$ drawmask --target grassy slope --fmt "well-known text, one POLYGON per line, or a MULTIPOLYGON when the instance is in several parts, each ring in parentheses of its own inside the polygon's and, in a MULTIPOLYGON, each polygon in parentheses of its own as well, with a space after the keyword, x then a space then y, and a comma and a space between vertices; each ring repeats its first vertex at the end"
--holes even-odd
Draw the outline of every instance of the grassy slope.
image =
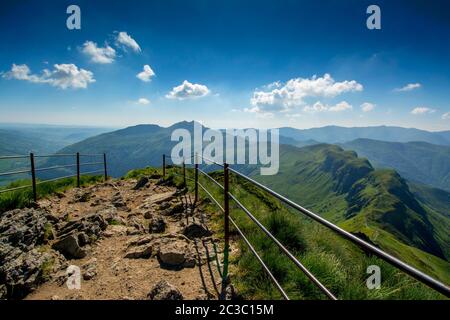
MULTIPOLYGON (((20 208, 32 206, 32 199, 33 197, 31 187, 11 192, 0 193, 0 213, 10 210, 20 208)), ((67 178, 56 181, 43 183, 37 186, 38 199, 40 199, 57 192, 63 191, 69 188, 76 186, 76 178, 67 178)), ((103 176, 80 176, 80 183, 82 186, 98 182, 103 181, 103 176)), ((30 180, 18 180, 0 188, 0 190, 23 186, 32 184, 30 180)))
MULTIPOLYGON (((297 256, 307 268, 315 274, 322 283, 341 299, 438 299, 443 297, 379 259, 368 255, 352 244, 320 225, 289 210, 275 199, 252 185, 236 177, 231 177, 231 191, 287 248, 297 256), (366 270, 369 265, 379 265, 382 271, 382 287, 378 290, 368 290, 365 284, 367 277, 366 270)), ((231 216, 246 235, 274 275, 292 299, 327 299, 324 295, 315 287, 301 271, 294 266, 254 223, 239 209, 231 202, 231 216)), ((232 254, 231 263, 232 281, 246 298, 259 299, 279 299, 281 296, 238 234, 233 230, 232 237, 238 244, 239 249, 232 254)), ((208 200, 208 196, 200 188, 201 206, 209 212, 214 212, 213 219, 218 235, 222 235, 223 216, 214 203, 208 200)), ((220 203, 223 201, 222 191, 206 178, 200 175, 200 180, 220 203)), ((134 178, 140 174, 151 174, 155 169, 135 170, 128 175, 134 178)), ((211 173, 218 181, 223 182, 221 173, 211 173)), ((192 171, 188 169, 188 176, 192 177, 192 171)), ((181 178, 175 177, 175 181, 181 182, 181 178)), ((191 190, 193 185, 188 180, 191 190)), ((170 169, 168 177, 172 178, 170 169)))
POLYGON ((393 170, 374 170, 368 161, 357 157, 354 152, 344 151, 337 146, 327 145, 316 145, 299 149, 291 146, 282 146, 280 153, 280 171, 276 176, 256 177, 260 181, 297 202, 350 231, 368 238, 377 245, 417 267, 448 283, 450 279, 450 264, 444 260, 448 255, 448 231, 443 226, 448 225, 449 219, 437 214, 430 208, 421 204, 409 190, 405 181, 393 170))

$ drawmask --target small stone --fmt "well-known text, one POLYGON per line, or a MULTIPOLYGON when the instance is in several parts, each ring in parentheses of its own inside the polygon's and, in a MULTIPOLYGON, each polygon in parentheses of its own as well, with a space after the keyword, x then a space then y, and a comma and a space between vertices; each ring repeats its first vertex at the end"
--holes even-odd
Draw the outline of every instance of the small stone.
POLYGON ((92 258, 92 259, 82 266, 83 272, 83 279, 85 280, 89 280, 93 278, 97 275, 97 260, 96 258, 92 258))
POLYGON ((150 300, 183 300, 183 297, 180 291, 174 286, 169 283, 165 280, 161 280, 153 287, 147 296, 150 300))
POLYGON ((166 227, 166 223, 162 217, 157 217, 159 218, 154 218, 150 221, 149 226, 149 233, 161 233, 165 231, 166 227))
POLYGON ((151 257, 153 250, 152 246, 148 244, 144 244, 144 245, 139 246, 128 249, 125 255, 125 258, 132 259, 148 258, 151 257))

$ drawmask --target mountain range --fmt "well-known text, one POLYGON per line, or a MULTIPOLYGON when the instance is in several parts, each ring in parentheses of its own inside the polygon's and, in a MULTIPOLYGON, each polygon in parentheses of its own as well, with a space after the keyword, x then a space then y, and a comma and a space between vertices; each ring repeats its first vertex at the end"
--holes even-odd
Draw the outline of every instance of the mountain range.
MULTIPOLYGON (((253 166, 241 166, 240 168, 265 184, 349 231, 398 256, 433 276, 449 282, 450 258, 450 193, 442 189, 448 189, 450 166, 450 147, 446 141, 448 132, 433 133, 420 130, 387 127, 355 128, 326 127, 317 129, 301 130, 281 127, 280 148, 280 172, 272 176, 258 176, 259 170, 253 166), (325 139, 339 144, 322 143, 325 139), (373 140, 380 137, 392 141, 373 140), (419 143, 413 139, 422 139, 419 143), (394 133, 400 134, 395 138, 394 133)), ((136 168, 162 165, 162 153, 169 154, 176 142, 169 139, 175 129, 193 130, 193 122, 179 122, 167 128, 156 125, 140 125, 92 136, 59 149, 58 153, 107 153, 108 169, 112 176, 119 177, 136 168)), ((51 160, 44 165, 52 165, 72 163, 73 159, 60 158, 51 160)), ((16 147, 30 148, 25 136, 23 142, 16 147)), ((5 140, 11 139, 5 134, 5 140)))

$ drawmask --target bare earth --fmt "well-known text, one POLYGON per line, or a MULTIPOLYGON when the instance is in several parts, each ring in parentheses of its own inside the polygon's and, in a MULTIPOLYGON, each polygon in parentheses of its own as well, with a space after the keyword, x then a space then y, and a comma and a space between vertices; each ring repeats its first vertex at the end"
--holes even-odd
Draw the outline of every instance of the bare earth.
POLYGON ((79 266, 83 272, 88 264, 94 264, 95 275, 89 280, 81 279, 81 289, 69 289, 65 282, 55 280, 43 284, 26 298, 31 300, 38 299, 147 299, 147 294, 158 281, 165 280, 178 289, 182 294, 184 299, 217 299, 221 280, 217 270, 212 243, 214 236, 188 239, 182 235, 183 228, 193 222, 200 223, 203 219, 204 225, 208 229, 208 218, 196 210, 191 209, 189 205, 193 198, 191 194, 179 195, 174 187, 156 186, 156 180, 151 180, 141 189, 133 190, 137 180, 118 180, 80 189, 72 189, 62 194, 40 202, 40 206, 46 208, 57 217, 64 217, 69 221, 80 219, 84 216, 109 208, 116 210, 117 216, 114 223, 110 223, 99 240, 89 248, 84 258, 68 260, 68 264, 79 266), (188 249, 195 254, 194 265, 172 268, 162 264, 158 255, 153 253, 150 257, 134 258, 124 257, 130 249, 130 241, 135 241, 146 237, 156 237, 162 241, 173 241, 168 244, 188 249), (162 217, 166 224, 165 232, 148 233, 149 217, 162 217), (181 213, 162 216, 160 208, 181 203, 185 206, 181 213), (81 192, 89 194, 88 199, 76 201, 81 192), (113 203, 118 198, 123 201, 123 205, 113 203))

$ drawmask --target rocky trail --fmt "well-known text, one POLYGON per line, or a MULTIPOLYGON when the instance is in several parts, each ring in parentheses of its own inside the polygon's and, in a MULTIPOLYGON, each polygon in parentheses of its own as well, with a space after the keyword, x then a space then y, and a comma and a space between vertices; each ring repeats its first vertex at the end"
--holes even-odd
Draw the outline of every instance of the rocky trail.
POLYGON ((220 262, 221 248, 220 243, 209 228, 209 217, 198 209, 192 206, 193 195, 167 184, 158 177, 145 177, 138 180, 115 180, 79 189, 75 188, 40 201, 37 208, 13 210, 0 215, 0 298, 19 299, 218 299, 221 279, 218 270, 216 255, 220 262), (67 282, 77 278, 77 266, 80 273, 80 289, 67 286, 67 282))

